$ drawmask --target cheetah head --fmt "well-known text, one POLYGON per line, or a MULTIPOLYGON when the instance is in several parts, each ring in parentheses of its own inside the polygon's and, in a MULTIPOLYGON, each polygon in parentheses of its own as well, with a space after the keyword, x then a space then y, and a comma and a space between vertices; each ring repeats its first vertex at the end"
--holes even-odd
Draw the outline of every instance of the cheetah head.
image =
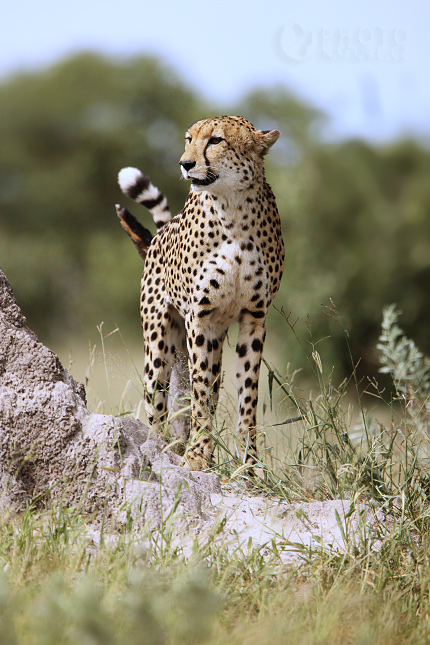
POLYGON ((181 170, 185 179, 191 179, 191 187, 195 192, 207 191, 215 195, 220 195, 232 192, 246 190, 263 172, 263 158, 281 134, 278 130, 266 131, 257 131, 252 124, 242 117, 232 116, 222 116, 199 121, 190 127, 185 136, 185 151, 180 160, 181 170))

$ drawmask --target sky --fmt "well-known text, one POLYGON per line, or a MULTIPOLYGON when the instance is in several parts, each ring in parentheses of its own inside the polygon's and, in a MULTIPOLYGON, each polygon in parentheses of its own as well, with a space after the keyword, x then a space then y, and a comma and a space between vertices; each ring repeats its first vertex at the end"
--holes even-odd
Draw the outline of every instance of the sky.
POLYGON ((16 0, 2 3, 0 10, 0 83, 16 72, 43 69, 77 52, 91 50, 119 59, 141 54, 155 54, 175 68, 180 76, 200 93, 223 107, 234 102, 254 86, 269 87, 281 83, 299 97, 326 112, 329 118, 323 137, 333 140, 359 136, 378 143, 404 136, 413 136, 427 145, 430 141, 430 37, 430 3, 426 0, 294 0, 219 0, 212 4, 196 0, 168 2, 140 0, 16 0))

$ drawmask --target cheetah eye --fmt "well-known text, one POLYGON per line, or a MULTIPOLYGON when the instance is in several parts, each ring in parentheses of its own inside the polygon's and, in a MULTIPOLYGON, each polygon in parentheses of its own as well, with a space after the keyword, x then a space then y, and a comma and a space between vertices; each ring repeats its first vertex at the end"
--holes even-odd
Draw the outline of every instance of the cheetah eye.
POLYGON ((220 137, 211 137, 208 142, 208 144, 211 144, 216 145, 222 142, 224 140, 220 137))
POLYGON ((185 138, 185 143, 189 144, 190 142, 191 144, 191 140, 192 140, 190 135, 186 135, 185 138))

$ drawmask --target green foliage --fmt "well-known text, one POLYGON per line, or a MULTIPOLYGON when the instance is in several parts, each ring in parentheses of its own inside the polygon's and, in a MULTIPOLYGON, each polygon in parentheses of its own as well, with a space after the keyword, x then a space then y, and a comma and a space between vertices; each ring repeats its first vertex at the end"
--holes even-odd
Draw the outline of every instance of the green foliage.
POLYGON ((122 197, 116 181, 118 170, 126 164, 146 168, 154 181, 167 189, 172 209, 180 210, 188 188, 179 182, 178 159, 181 153, 184 129, 205 110, 203 103, 175 77, 174 73, 151 58, 141 58, 122 64, 116 64, 95 55, 80 55, 40 74, 19 76, 0 86, 0 262, 14 287, 17 297, 30 325, 47 340, 69 335, 86 335, 102 321, 112 326, 117 322, 140 335, 137 298, 142 262, 123 235, 113 207, 122 197))
MULTIPOLYGON (((322 144, 318 133, 325 117, 280 86, 255 89, 234 106, 215 107, 202 100, 171 70, 149 56, 118 64, 91 53, 72 58, 44 72, 12 78, 0 87, 0 262, 12 284, 31 327, 48 343, 71 336, 80 337, 84 345, 102 320, 109 330, 119 325, 125 335, 141 340, 137 298, 142 262, 118 225, 113 204, 124 201, 116 182, 118 169, 128 164, 142 168, 168 197, 173 213, 182 208, 189 185, 179 181, 178 160, 182 151, 184 129, 196 119, 223 112, 242 114, 260 128, 278 127, 283 135, 267 158, 267 177, 277 197, 287 250, 285 272, 276 304, 298 320, 296 331, 305 343, 309 326, 316 337, 332 336, 323 348, 323 359, 336 366, 339 376, 347 375, 351 367, 342 332, 320 307, 333 299, 350 333, 352 353, 363 373, 377 374, 376 346, 381 308, 388 302, 398 302, 405 315, 405 324, 426 352, 430 352, 428 336, 430 271, 430 153, 412 140, 377 148, 357 140, 334 145, 322 144)), ((296 346, 279 329, 279 316, 273 309, 269 316, 269 342, 273 337, 287 360, 299 368, 296 346)), ((154 231, 150 218, 143 209, 131 206, 138 217, 154 231)))
MULTIPOLYGON (((298 166, 281 170, 271 168, 271 178, 284 218, 284 236, 287 252, 286 270, 278 300, 293 319, 299 318, 304 322, 310 316, 313 334, 317 337, 332 335, 332 340, 324 351, 326 360, 337 366, 339 376, 348 375, 350 362, 341 328, 326 316, 322 305, 333 299, 349 332, 352 353, 356 360, 361 359, 360 374, 376 374, 378 361, 375 346, 379 333, 380 310, 388 302, 397 301, 406 315, 406 322, 424 348, 429 348, 428 333, 429 305, 427 295, 430 278, 430 217, 430 193, 426 179, 430 170, 430 155, 413 143, 400 142, 390 147, 377 149, 358 141, 353 141, 335 146, 316 146, 307 152, 298 166)), ((299 322, 297 329, 303 339, 308 336, 304 325, 299 322)))

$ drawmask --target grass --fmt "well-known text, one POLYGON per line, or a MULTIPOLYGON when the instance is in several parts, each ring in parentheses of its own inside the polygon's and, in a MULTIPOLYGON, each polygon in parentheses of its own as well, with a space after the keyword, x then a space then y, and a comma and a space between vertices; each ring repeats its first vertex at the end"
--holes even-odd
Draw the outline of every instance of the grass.
POLYGON ((365 503, 378 518, 360 537, 345 533, 345 550, 298 547, 300 557, 295 565, 283 565, 275 544, 232 552, 210 540, 187 555, 171 541, 169 530, 137 536, 127 527, 113 539, 108 535, 96 545, 86 519, 70 510, 50 507, 43 513, 30 507, 20 516, 5 516, 0 526, 0 644, 104 644, 276 644, 422 644, 430 642, 430 553, 429 508, 430 480, 428 476, 429 443, 427 417, 427 363, 397 327, 398 313, 392 308, 386 311, 380 345, 383 366, 396 383, 396 394, 387 400, 374 381, 367 384, 364 394, 356 390, 355 411, 351 411, 351 387, 355 387, 353 369, 352 378, 335 389, 321 362, 315 343, 303 349, 313 367, 318 385, 317 394, 306 398, 296 384, 295 375, 286 379, 268 366, 268 398, 283 403, 280 426, 261 429, 263 447, 276 432, 282 448, 262 452, 263 479, 250 479, 236 462, 228 429, 221 426, 217 452, 221 479, 233 477, 245 490, 288 502, 349 498, 353 506, 365 503), (384 408, 384 424, 373 421, 364 408, 368 398, 384 408))

